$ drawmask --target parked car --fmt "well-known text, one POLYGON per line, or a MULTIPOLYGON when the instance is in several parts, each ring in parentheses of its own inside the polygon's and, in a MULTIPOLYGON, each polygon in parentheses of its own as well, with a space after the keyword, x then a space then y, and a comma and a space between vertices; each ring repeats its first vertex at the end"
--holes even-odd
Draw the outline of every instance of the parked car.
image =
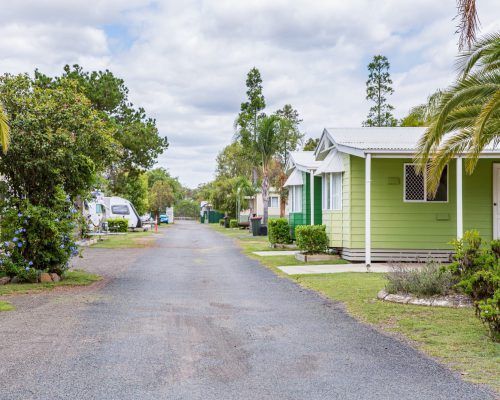
POLYGON ((161 223, 165 223, 168 224, 169 222, 169 220, 168 215, 164 214, 160 214, 159 218, 159 222, 161 223))

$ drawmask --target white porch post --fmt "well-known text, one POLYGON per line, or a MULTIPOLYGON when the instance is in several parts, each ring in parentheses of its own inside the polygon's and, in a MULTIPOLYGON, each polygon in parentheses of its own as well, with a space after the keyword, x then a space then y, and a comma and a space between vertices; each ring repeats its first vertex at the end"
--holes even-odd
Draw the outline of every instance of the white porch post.
POLYGON ((462 238, 463 234, 463 190, 462 167, 462 157, 458 155, 456 163, 456 189, 457 205, 456 209, 457 215, 457 239, 462 238))
POLYGON ((310 209, 311 215, 311 225, 314 225, 314 172, 311 168, 310 173, 310 201, 311 205, 310 209))
POLYGON ((371 261, 371 154, 366 154, 365 163, 365 264, 370 267, 371 261))

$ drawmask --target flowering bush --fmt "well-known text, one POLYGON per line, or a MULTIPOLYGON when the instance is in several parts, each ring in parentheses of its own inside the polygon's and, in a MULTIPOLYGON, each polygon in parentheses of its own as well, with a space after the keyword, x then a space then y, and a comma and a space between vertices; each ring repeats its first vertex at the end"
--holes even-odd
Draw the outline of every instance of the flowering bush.
POLYGON ((1 232, 0 236, 1 242, 0 267, 9 277, 17 276, 19 281, 36 282, 40 271, 62 274, 67 268, 70 257, 78 254, 78 250, 72 238, 72 233, 75 225, 76 211, 69 200, 57 198, 51 208, 31 204, 28 200, 18 200, 4 205, 0 224, 1 232))

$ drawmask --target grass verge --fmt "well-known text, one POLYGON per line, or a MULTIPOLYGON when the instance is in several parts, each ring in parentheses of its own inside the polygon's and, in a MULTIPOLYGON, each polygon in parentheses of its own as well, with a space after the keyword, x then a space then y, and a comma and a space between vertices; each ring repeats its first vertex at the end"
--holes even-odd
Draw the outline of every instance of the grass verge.
POLYGON ((86 286, 102 279, 99 275, 89 273, 82 270, 74 270, 66 272, 63 280, 58 282, 42 283, 25 283, 9 284, 0 286, 0 295, 20 294, 51 290, 56 287, 67 286, 86 286))
POLYGON ((246 232, 213 226, 215 230, 236 239, 244 254, 258 260, 281 276, 285 276, 308 288, 319 292, 329 298, 344 303, 349 313, 364 322, 371 324, 384 331, 398 335, 414 346, 443 363, 452 369, 461 373, 464 379, 476 383, 486 384, 500 393, 500 383, 498 379, 500 375, 500 344, 492 342, 488 336, 486 327, 476 318, 472 309, 456 309, 405 305, 378 301, 375 294, 385 286, 385 279, 382 274, 368 273, 348 273, 287 276, 275 267, 282 265, 302 265, 293 256, 261 257, 252 254, 253 251, 269 250, 267 238, 251 236, 246 232))
POLYGON ((103 235, 101 240, 91 247, 98 248, 107 248, 111 249, 122 248, 140 248, 151 247, 153 244, 156 236, 172 225, 161 225, 157 233, 153 230, 149 230, 145 232, 141 231, 129 232, 117 235, 103 235))
POLYGON ((308 265, 340 264, 344 264, 347 262, 343 260, 334 260, 311 262, 306 263, 298 260, 292 255, 288 255, 267 257, 261 257, 252 253, 258 251, 281 250, 277 249, 271 248, 267 237, 261 236, 255 237, 250 234, 248 230, 232 229, 225 228, 215 224, 211 224, 210 227, 219 232, 236 240, 242 251, 246 255, 251 258, 259 261, 266 266, 270 268, 276 273, 281 276, 288 276, 276 267, 281 266, 308 265))
POLYGON ((14 309, 14 307, 9 303, 4 301, 0 301, 0 312, 6 311, 10 311, 14 309))

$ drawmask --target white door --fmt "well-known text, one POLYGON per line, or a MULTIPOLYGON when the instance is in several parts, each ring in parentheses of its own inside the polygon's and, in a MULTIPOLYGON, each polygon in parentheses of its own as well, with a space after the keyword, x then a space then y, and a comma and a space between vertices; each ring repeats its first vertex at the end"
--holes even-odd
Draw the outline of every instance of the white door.
POLYGON ((500 239, 500 164, 493 164, 493 233, 494 239, 500 239))

